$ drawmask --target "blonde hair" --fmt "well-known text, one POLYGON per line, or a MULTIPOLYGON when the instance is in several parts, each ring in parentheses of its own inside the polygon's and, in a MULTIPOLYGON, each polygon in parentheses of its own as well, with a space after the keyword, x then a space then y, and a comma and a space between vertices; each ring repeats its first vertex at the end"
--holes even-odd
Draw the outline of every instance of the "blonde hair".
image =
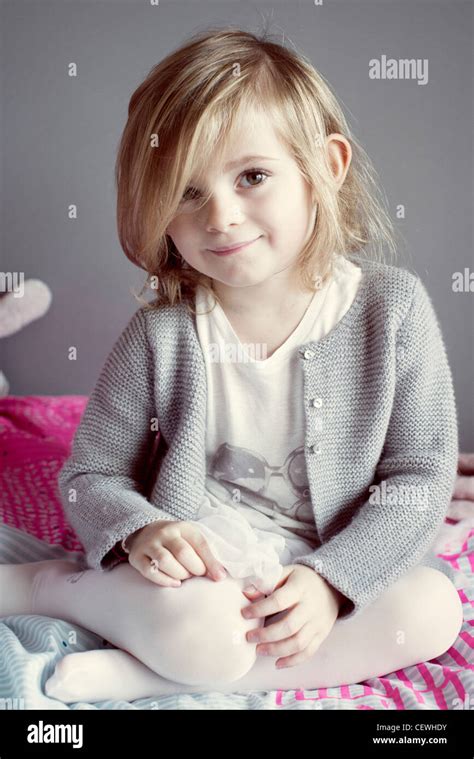
POLYGON ((132 95, 128 110, 128 119, 119 145, 116 166, 118 234, 122 248, 129 259, 148 273, 137 300, 151 307, 185 302, 192 311, 196 288, 199 283, 218 300, 209 277, 187 265, 181 258, 166 229, 177 211, 188 182, 221 154, 239 116, 252 108, 263 109, 312 189, 317 208, 316 221, 310 237, 298 257, 298 269, 304 286, 313 290, 315 273, 324 281, 331 271, 335 252, 345 255, 359 253, 366 246, 368 258, 384 260, 383 244, 391 254, 396 252, 395 233, 390 219, 377 197, 375 172, 367 155, 352 135, 341 108, 329 85, 304 56, 268 39, 268 34, 257 35, 234 27, 213 28, 195 35, 154 67, 132 95), (351 144, 352 159, 343 184, 337 191, 325 148, 325 138, 332 133, 342 133, 351 144), (147 287, 155 293, 151 303, 139 297, 147 287))

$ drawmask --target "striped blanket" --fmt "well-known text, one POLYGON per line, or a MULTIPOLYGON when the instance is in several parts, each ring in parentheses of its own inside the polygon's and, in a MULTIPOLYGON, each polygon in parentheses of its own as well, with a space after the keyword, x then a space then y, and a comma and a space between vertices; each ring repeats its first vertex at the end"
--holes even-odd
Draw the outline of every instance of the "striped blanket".
MULTIPOLYGON (((240 709, 244 710, 273 709, 368 709, 389 710, 422 709, 470 709, 469 694, 474 693, 474 527, 471 520, 464 522, 445 525, 444 544, 451 551, 442 555, 457 571, 456 585, 464 606, 464 623, 455 645, 438 658, 354 685, 308 690, 223 694, 216 692, 150 697, 129 702, 108 700, 103 702, 66 704, 46 696, 44 690, 45 681, 51 676, 57 661, 69 652, 112 647, 109 643, 86 629, 61 620, 34 615, 16 615, 0 618, 0 709, 191 709, 240 709), (73 646, 70 642, 72 629, 76 634, 73 646)), ((53 558, 79 559, 81 553, 68 551, 59 545, 53 546, 8 524, 0 527, 0 563, 20 563, 53 558)))

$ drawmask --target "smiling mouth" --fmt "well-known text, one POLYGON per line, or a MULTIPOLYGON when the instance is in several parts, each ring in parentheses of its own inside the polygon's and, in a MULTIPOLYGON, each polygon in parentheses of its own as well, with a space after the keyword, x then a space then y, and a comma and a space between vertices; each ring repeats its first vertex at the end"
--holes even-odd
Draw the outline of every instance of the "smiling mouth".
POLYGON ((232 253, 236 253, 240 250, 243 250, 243 248, 247 248, 255 242, 261 238, 257 237, 256 236, 255 240, 249 240, 248 242, 244 242, 240 245, 236 245, 229 248, 219 248, 218 250, 214 250, 211 248, 207 248, 210 252, 217 256, 227 256, 232 253))
POLYGON ((231 248, 225 248, 217 250, 207 249, 214 254, 220 256, 230 255, 250 246, 259 239, 259 237, 231 248))

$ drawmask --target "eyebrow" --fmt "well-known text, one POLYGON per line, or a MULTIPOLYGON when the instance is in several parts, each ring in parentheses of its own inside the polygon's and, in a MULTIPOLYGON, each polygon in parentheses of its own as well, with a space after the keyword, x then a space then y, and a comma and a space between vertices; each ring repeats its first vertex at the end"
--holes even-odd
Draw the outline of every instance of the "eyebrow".
POLYGON ((248 155, 227 163, 224 167, 225 170, 231 169, 243 163, 256 160, 263 160, 268 161, 266 160, 274 161, 279 159, 271 157, 262 156, 256 155, 248 155))

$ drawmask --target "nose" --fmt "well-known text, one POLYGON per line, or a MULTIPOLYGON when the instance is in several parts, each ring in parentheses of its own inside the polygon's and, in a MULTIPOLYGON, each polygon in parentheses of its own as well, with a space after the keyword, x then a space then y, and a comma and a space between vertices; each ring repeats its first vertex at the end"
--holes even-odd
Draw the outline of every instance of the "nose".
POLYGON ((220 232, 227 229, 230 226, 240 225, 244 219, 243 213, 239 203, 233 198, 223 196, 218 197, 213 194, 206 204, 204 213, 207 213, 206 222, 206 230, 210 232, 220 232))

